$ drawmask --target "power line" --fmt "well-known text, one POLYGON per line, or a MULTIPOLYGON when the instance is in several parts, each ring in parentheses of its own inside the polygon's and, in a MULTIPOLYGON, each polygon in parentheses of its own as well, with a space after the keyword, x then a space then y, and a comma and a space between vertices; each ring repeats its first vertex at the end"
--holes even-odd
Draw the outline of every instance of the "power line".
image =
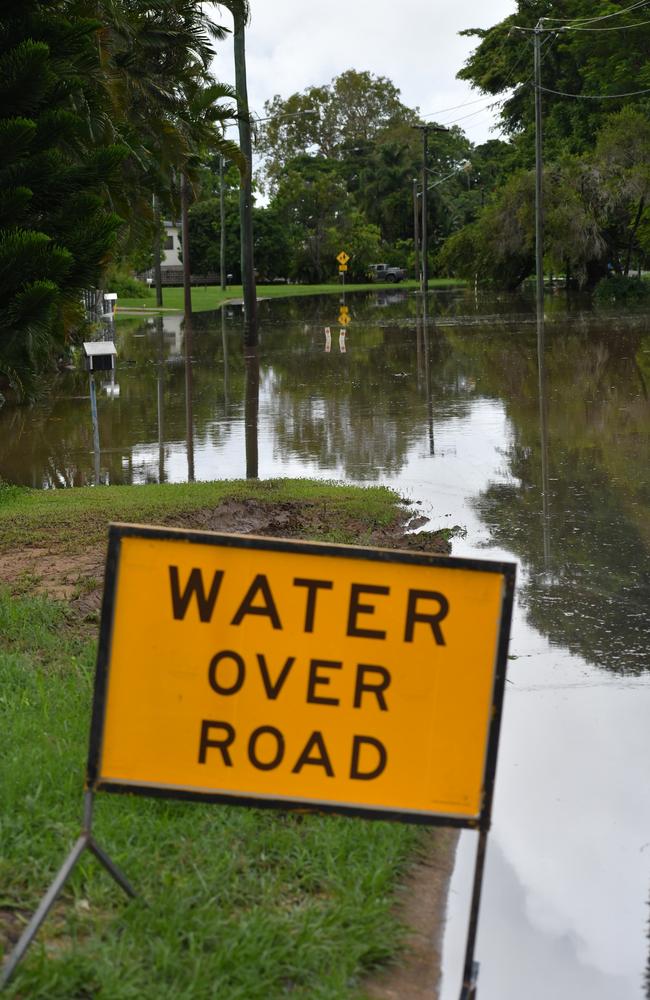
POLYGON ((559 96, 568 97, 576 99, 589 100, 599 100, 616 99, 637 96, 650 93, 650 88, 637 91, 618 94, 602 94, 598 95, 590 94, 575 94, 554 90, 540 85, 539 90, 559 96))
POLYGON ((434 115, 446 113, 455 110, 461 109, 467 106, 470 106, 490 99, 490 95, 484 96, 475 100, 464 102, 461 104, 443 109, 439 109, 433 112, 419 115, 422 118, 433 117, 434 115))
MULTIPOLYGON (((463 102, 462 104, 433 112, 421 115, 422 118, 432 117, 437 114, 442 114, 488 100, 490 98, 485 96, 472 101, 463 102)), ((498 47, 492 57, 495 61, 500 56, 506 45, 509 33, 508 31, 503 37, 498 47)), ((525 53, 525 49, 523 49, 508 72, 508 77, 511 79, 522 58, 525 53)), ((454 124, 454 121, 459 121, 464 119, 460 118, 446 124, 454 124)), ((488 104, 484 110, 493 106, 488 104)), ((642 0, 642 2, 650 2, 650 0, 642 0)))
POLYGON ((645 25, 650 24, 650 20, 639 22, 634 22, 628 25, 619 25, 611 27, 599 28, 593 28, 583 27, 576 25, 564 25, 552 30, 559 32, 562 31, 580 31, 596 33, 601 32, 621 31, 630 30, 645 25))
POLYGON ((473 117, 493 108, 504 102, 506 98, 502 98, 496 100, 482 108, 463 116, 458 117, 455 119, 440 123, 445 126, 449 126, 473 117))
MULTIPOLYGON (((644 21, 640 22, 636 21, 629 24, 600 28, 594 28, 584 27, 579 23, 562 24, 551 27, 544 27, 542 22, 551 19, 545 18, 541 18, 537 26, 533 27, 521 25, 513 25, 512 30, 537 34, 550 32, 557 33, 569 31, 587 31, 591 32, 622 31, 633 29, 644 25, 650 23, 649 21, 644 21)), ((629 8, 624 11, 620 11, 616 13, 625 13, 634 8, 629 8)), ((643 0, 644 5, 650 0, 643 0)), ((602 19, 597 17, 594 21, 602 19)), ((614 14, 606 16, 617 16, 614 14)))
MULTIPOLYGON (((469 114, 443 123, 444 125, 449 126, 468 119, 487 110, 491 110, 500 104, 504 104, 510 98, 499 98, 487 104, 482 108, 469 114)), ((515 72, 524 56, 527 52, 527 48, 523 48, 513 65, 509 68, 506 79, 505 89, 510 87, 510 83, 513 79, 515 72)), ((448 108, 449 111, 458 109, 490 99, 488 95, 475 101, 469 102, 459 105, 455 108, 448 108)), ((541 44, 544 46, 553 39, 550 34, 541 44)), ((440 114, 444 113, 444 109, 441 110, 421 117, 429 117, 435 114, 440 114)), ((505 45, 505 38, 496 54, 497 56, 505 45)), ((518 85, 513 82, 512 90, 516 92, 518 85)), ((524 85, 532 79, 532 73, 525 82, 524 80, 524 85)), ((644 2, 649 2, 649 0, 644 0, 644 2)), ((548 51, 544 57, 548 56, 548 51)))
POLYGON ((594 17, 572 18, 562 18, 544 17, 540 19, 543 21, 550 21, 567 24, 592 23, 618 16, 647 5, 650 0, 638 0, 627 8, 608 14, 601 15, 594 17))

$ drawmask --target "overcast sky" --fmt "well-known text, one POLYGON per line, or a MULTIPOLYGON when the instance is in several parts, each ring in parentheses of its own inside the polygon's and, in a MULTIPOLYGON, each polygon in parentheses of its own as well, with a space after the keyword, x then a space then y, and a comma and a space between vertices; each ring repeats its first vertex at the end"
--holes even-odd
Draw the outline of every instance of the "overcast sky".
MULTIPOLYGON (((322 85, 350 67, 388 77, 400 90, 403 103, 444 124, 457 121, 474 144, 489 139, 494 117, 487 107, 491 98, 483 99, 465 83, 454 78, 477 41, 459 37, 458 32, 470 27, 489 27, 516 10, 515 0, 336 0, 251 0, 252 18, 246 37, 249 102, 252 111, 262 116, 264 101, 279 93, 284 98, 311 85, 322 85)), ((214 71, 219 79, 234 83, 231 41, 220 45, 214 71)), ((230 17, 226 13, 219 20, 230 26, 230 17)))

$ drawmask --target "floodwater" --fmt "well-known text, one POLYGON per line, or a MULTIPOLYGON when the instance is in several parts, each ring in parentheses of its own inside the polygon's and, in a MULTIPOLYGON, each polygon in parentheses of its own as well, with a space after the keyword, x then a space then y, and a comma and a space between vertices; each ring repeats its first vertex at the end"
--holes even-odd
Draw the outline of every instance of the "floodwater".
MULTIPOLYGON (((549 296, 545 330, 536 329, 532 302, 508 297, 478 298, 466 291, 430 295, 426 320, 417 296, 398 291, 346 297, 352 322, 341 335, 336 296, 268 302, 260 305, 259 365, 243 358, 241 310, 195 316, 191 338, 184 335, 179 318, 121 322, 114 332, 119 356, 115 378, 97 376, 100 455, 94 455, 88 377, 77 371, 60 375, 45 400, 30 409, 0 408, 0 476, 7 481, 43 488, 99 483, 135 483, 233 477, 307 476, 391 485, 432 520, 427 528, 462 526, 467 535, 453 539, 453 554, 518 561, 518 586, 493 814, 477 947, 480 1000, 641 1000, 648 952, 650 881, 650 658, 647 622, 650 603, 650 419, 650 324, 645 314, 598 314, 549 296)), ((458 1000, 476 834, 462 836, 450 896, 444 960, 443 1000, 458 1000)))

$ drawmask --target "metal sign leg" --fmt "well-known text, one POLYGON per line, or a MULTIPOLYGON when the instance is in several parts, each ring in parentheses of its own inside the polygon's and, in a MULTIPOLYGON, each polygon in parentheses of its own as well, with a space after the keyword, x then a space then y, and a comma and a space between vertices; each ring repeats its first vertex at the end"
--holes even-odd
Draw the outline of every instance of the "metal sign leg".
POLYGON ((475 1000, 477 993, 477 985, 479 964, 474 960, 474 952, 476 940, 481 893, 486 852, 488 831, 482 829, 479 833, 469 922, 467 939, 465 960, 460 1000, 475 1000))
POLYGON ((9 959, 0 975, 0 988, 4 987, 9 980, 51 908, 77 862, 87 845, 88 838, 84 832, 78 839, 67 857, 13 950, 10 954, 9 959))
POLYGON ((95 841, 93 837, 89 837, 87 841, 87 845, 89 849, 128 896, 134 899, 137 894, 124 874, 121 870, 95 841))
POLYGON ((5 987, 37 933, 82 854, 87 847, 91 851, 130 898, 136 896, 135 890, 118 867, 95 841, 91 832, 92 822, 93 792, 88 790, 85 794, 83 829, 75 844, 57 873, 53 881, 21 936, 0 973, 0 990, 5 987))

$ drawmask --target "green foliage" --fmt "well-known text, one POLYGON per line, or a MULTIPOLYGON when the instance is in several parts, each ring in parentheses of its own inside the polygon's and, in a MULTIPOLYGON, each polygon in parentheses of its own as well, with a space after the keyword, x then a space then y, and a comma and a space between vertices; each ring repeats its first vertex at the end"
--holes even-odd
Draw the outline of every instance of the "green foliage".
POLYGON ((265 174, 272 191, 276 188, 283 175, 284 163, 307 153, 335 160, 345 151, 368 146, 393 127, 417 121, 416 113, 401 103, 399 90, 389 79, 364 71, 348 70, 332 80, 329 85, 308 87, 303 93, 295 93, 285 100, 278 95, 265 103, 265 116, 270 119, 260 130, 257 148, 266 157, 265 174))
MULTIPOLYGON (((517 30, 515 26, 534 27, 540 18, 548 17, 547 28, 564 21, 592 18, 614 13, 630 5, 621 0, 517 0, 517 9, 512 15, 488 29, 469 29, 462 34, 478 39, 477 46, 458 76, 489 95, 506 94, 501 113, 504 128, 514 138, 522 166, 532 166, 534 154, 534 105, 532 89, 533 49, 531 33, 517 30)), ((542 85, 551 90, 580 95, 613 95, 638 91, 650 86, 650 26, 645 11, 639 10, 627 15, 588 25, 590 30, 545 32, 542 38, 542 85)), ((579 100, 543 93, 545 148, 549 158, 564 153, 582 154, 589 151, 606 115, 620 111, 628 103, 628 99, 579 100)))
POLYGON ((141 297, 143 293, 147 295, 149 290, 147 284, 134 278, 128 270, 112 265, 107 268, 105 275, 105 286, 108 291, 117 293, 119 298, 141 297))
POLYGON ((285 224, 281 212, 272 205, 267 208, 254 208, 253 213, 254 243, 254 255, 256 271, 261 282, 272 281, 277 278, 286 278, 291 275, 294 256, 294 247, 290 231, 285 224))
MULTIPOLYGON (((261 999, 290 992, 301 998, 358 996, 355 982, 361 974, 392 954, 402 935, 390 908, 395 883, 423 834, 407 826, 238 808, 111 796, 97 802, 93 826, 98 840, 118 862, 138 890, 139 898, 129 904, 89 853, 85 856, 62 893, 55 919, 47 921, 8 989, 8 995, 64 1000, 93 993, 119 1000, 213 996, 216 982, 222 995, 261 999)), ((0 744, 4 815, 0 819, 3 849, 0 861, 4 913, 34 908, 78 832, 96 643, 78 637, 64 606, 41 598, 19 598, 0 595, 0 744)))
MULTIPOLYGON (((545 176, 545 265, 582 284, 595 285, 611 268, 626 275, 634 264, 641 265, 650 247, 650 216, 648 212, 650 145, 650 103, 642 95, 632 100, 612 95, 631 93, 650 87, 650 26, 641 10, 620 17, 581 24, 579 20, 617 14, 626 8, 622 0, 533 0, 518 0, 516 12, 489 29, 471 29, 462 33, 477 38, 479 43, 458 76, 488 94, 505 94, 501 110, 503 128, 512 138, 508 148, 500 151, 490 183, 504 187, 493 199, 501 204, 514 193, 506 190, 504 176, 517 169, 531 169, 534 163, 534 104, 531 83, 533 60, 533 35, 517 28, 532 28, 544 17, 541 41, 541 63, 545 176), (561 28, 562 21, 576 20, 579 30, 561 28)), ((485 207, 477 228, 452 241, 443 258, 448 262, 470 259, 469 247, 484 240, 483 256, 488 264, 496 242, 488 227, 492 209, 485 207)), ((476 251, 473 266, 480 263, 476 251)))
POLYGON ((602 304, 617 304, 646 303, 650 298, 650 283, 636 278, 626 277, 622 275, 612 275, 607 280, 600 283, 597 288, 595 294, 595 301, 602 304))
POLYGON ((521 173, 511 178, 499 193, 485 208, 477 221, 468 225, 447 240, 438 258, 438 265, 444 272, 510 289, 516 288, 534 268, 533 178, 528 174, 521 173))
POLYGON ((349 254, 348 273, 350 281, 362 281, 366 279, 369 264, 378 261, 381 256, 381 244, 379 227, 367 222, 361 211, 353 210, 327 231, 325 243, 325 257, 329 262, 330 272, 336 273, 335 258, 342 248, 349 254))
POLYGON ((12 2, 3 4, 0 38, 0 143, 0 257, 3 296, 0 302, 0 376, 25 395, 34 395, 37 373, 51 366, 63 347, 65 338, 74 335, 82 321, 81 290, 102 284, 105 268, 112 259, 148 266, 157 225, 151 198, 155 191, 168 211, 174 209, 176 192, 170 177, 182 170, 191 175, 204 149, 218 149, 238 161, 238 148, 223 139, 223 126, 233 116, 232 89, 216 82, 209 72, 215 41, 224 37, 224 30, 211 23, 200 0, 180 0, 154 5, 126 0, 28 0, 12 2))
MULTIPOLYGON (((349 71, 333 79, 329 85, 311 87, 284 100, 277 96, 264 107, 270 120, 261 128, 257 146, 265 155, 262 181, 271 195, 270 208, 277 211, 284 232, 294 244, 288 276, 301 281, 319 282, 336 273, 333 257, 344 247, 350 255, 348 278, 358 281, 365 277, 368 264, 382 259, 416 272, 413 239, 413 177, 421 186, 423 146, 418 112, 403 105, 397 88, 388 79, 365 72, 349 71)), ((428 228, 430 248, 434 251, 441 241, 477 216, 487 186, 505 170, 507 144, 496 142, 486 145, 474 169, 472 146, 458 127, 431 132, 428 137, 428 228)))
POLYGON ((331 275, 335 266, 334 257, 338 250, 332 255, 328 246, 328 235, 346 213, 348 196, 338 165, 330 161, 304 155, 295 159, 287 166, 273 202, 273 206, 286 229, 291 235, 294 250, 290 276, 298 280, 320 282, 331 275))
POLYGON ((29 0, 5 14, 0 39, 0 138, 4 144, 0 175, 0 373, 17 389, 28 395, 34 391, 34 375, 49 365, 63 344, 65 332, 79 317, 79 290, 97 282, 121 221, 109 208, 108 196, 127 151, 111 141, 98 146, 88 127, 88 110, 102 104, 98 84, 89 69, 96 60, 94 35, 97 23, 86 18, 71 22, 57 7, 35 0, 29 0))
MULTIPOLYGON (((556 273, 562 273, 579 285, 592 287, 611 270, 627 275, 633 261, 642 262, 645 253, 650 215, 647 207, 650 194, 650 120, 638 109, 629 108, 605 119, 596 138, 593 153, 577 156, 565 154, 546 164, 544 171, 544 250, 546 267, 556 273)), ((448 239, 439 259, 441 266, 448 272, 468 277, 473 273, 481 280, 513 288, 534 271, 534 179, 532 171, 521 171, 502 184, 482 210, 476 222, 448 239)))

